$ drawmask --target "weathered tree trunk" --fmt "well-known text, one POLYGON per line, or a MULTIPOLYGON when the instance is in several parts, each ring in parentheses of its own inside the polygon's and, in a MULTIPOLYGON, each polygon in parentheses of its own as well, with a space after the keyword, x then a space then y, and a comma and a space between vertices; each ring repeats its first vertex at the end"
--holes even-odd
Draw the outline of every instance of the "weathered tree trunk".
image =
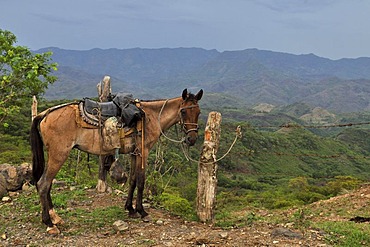
POLYGON ((216 177, 217 171, 216 154, 218 150, 221 128, 221 114, 217 112, 210 112, 208 117, 207 124, 205 130, 205 134, 203 147, 199 163, 198 170, 197 204, 197 214, 200 221, 205 222, 214 222, 214 210, 216 202, 217 176, 216 177))
MULTIPOLYGON (((98 183, 96 187, 97 191, 101 193, 105 192, 110 190, 110 189, 106 181, 106 176, 112 164, 111 162, 108 166, 105 166, 105 159, 114 160, 114 156, 112 155, 103 156, 105 155, 99 155, 99 168, 98 183)), ((99 99, 100 102, 105 102, 109 101, 108 97, 109 97, 112 91, 111 89, 110 76, 104 76, 103 80, 97 84, 97 87, 99 99)))
POLYGON ((98 94, 100 103, 101 102, 106 102, 108 101, 108 97, 111 93, 111 89, 110 78, 109 76, 105 76, 102 82, 100 82, 97 86, 98 94))
POLYGON ((34 94, 33 99, 33 101, 31 109, 31 115, 32 113, 31 120, 32 120, 36 117, 37 113, 37 109, 38 103, 36 96, 34 94))

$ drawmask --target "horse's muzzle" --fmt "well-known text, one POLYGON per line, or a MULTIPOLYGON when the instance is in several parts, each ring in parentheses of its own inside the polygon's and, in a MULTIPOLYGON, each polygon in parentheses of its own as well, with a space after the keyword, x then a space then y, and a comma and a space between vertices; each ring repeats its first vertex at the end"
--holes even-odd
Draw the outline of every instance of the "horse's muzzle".
POLYGON ((184 142, 189 146, 193 146, 196 142, 198 138, 198 135, 197 134, 193 134, 193 135, 189 133, 185 138, 184 142))

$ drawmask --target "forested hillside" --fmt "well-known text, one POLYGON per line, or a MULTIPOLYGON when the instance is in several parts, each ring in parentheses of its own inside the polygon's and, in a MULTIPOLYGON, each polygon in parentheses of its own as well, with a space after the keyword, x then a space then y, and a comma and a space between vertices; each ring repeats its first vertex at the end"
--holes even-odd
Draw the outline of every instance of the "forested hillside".
MULTIPOLYGON (((216 109, 223 114, 222 130, 219 157, 227 151, 235 137, 235 129, 238 124, 242 127, 243 136, 232 149, 229 155, 220 161, 219 184, 221 191, 238 191, 237 195, 242 196, 247 194, 251 197, 256 196, 253 200, 260 200, 262 191, 268 192, 271 188, 277 193, 282 193, 283 200, 288 200, 287 204, 298 203, 284 197, 289 181, 301 177, 305 177, 309 190, 305 198, 300 198, 300 203, 306 203, 338 193, 334 188, 324 187, 338 179, 350 179, 350 186, 354 186, 357 182, 370 180, 369 124, 365 124, 370 117, 368 112, 335 115, 329 112, 312 108, 304 104, 296 104, 279 108, 264 112, 260 109, 216 109), (319 128, 328 124, 334 127, 319 128), (312 116, 306 119, 301 117, 308 115, 312 116), (347 127, 348 123, 355 124, 347 127), (356 123, 365 123, 357 126, 356 123)), ((161 174, 165 171, 173 169, 171 184, 175 188, 188 188, 179 190, 180 195, 190 201, 194 200, 195 193, 197 165, 186 160, 181 147, 163 139, 151 153, 149 171, 154 174, 161 174)), ((0 128, 1 133, 0 150, 1 154, 0 163, 12 163, 17 164, 31 161, 31 157, 28 139, 30 109, 23 109, 20 115, 15 116, 9 119, 9 126, 0 128)), ((202 141, 198 141, 197 146, 190 148, 190 154, 195 160, 199 157, 202 141)), ((214 108, 203 108, 201 119, 201 139, 207 115, 214 108)), ((154 186, 153 191, 162 191, 161 185, 153 181, 148 183, 149 189, 154 186)), ((41 102, 40 110, 62 102, 41 102)), ((174 127, 169 134, 175 138, 179 135, 174 127)), ((74 164, 75 155, 72 154, 67 164, 74 164)), ((270 202, 269 207, 280 207, 270 202)), ((77 169, 70 165, 69 169, 77 169)), ((95 179, 89 182, 95 183, 95 179)))
MULTIPOLYGON (((313 108, 308 105, 301 103, 280 107, 262 104, 253 109, 233 108, 217 108, 223 115, 220 149, 217 156, 220 157, 227 152, 235 137, 235 127, 241 125, 243 136, 239 139, 226 157, 218 162, 218 172, 217 207, 215 215, 215 225, 226 229, 249 226, 255 227, 259 224, 283 222, 285 218, 276 221, 267 215, 266 211, 275 214, 295 213, 286 218, 293 218, 294 227, 306 232, 309 227, 327 229, 333 236, 344 231, 332 224, 315 226, 311 221, 309 208, 316 207, 312 203, 333 197, 346 191, 356 189, 370 180, 370 155, 369 112, 335 114, 323 109, 313 108)), ((197 185, 197 162, 187 160, 180 146, 162 137, 150 154, 145 190, 145 198, 155 210, 164 209, 191 222, 195 219, 194 207, 197 185)), ((99 202, 108 202, 95 192, 98 169, 96 156, 92 156, 73 150, 56 178, 72 188, 64 190, 57 187, 53 195, 57 209, 67 218, 97 217, 87 223, 102 221, 101 210, 95 217, 85 210, 69 213, 69 204, 73 203, 73 209, 87 202, 80 195, 86 196, 85 190, 92 191, 99 202), (77 198, 83 202, 77 204, 77 198)), ((26 108, 19 114, 8 119, 9 126, 0 126, 0 163, 18 164, 31 161, 29 141, 30 109, 26 108)), ((218 102, 204 102, 211 108, 203 107, 200 123, 200 139, 195 146, 189 149, 190 156, 195 160, 199 158, 203 137, 203 132, 208 112, 215 109, 211 104, 218 102)), ((124 217, 122 206, 107 205, 104 209, 111 221, 124 217)), ((347 242, 357 241, 369 242, 361 237, 367 231, 359 226, 352 226, 347 242)), ((25 198, 33 212, 39 212, 38 199, 25 198)), ((40 101, 39 110, 62 103, 64 101, 40 101)), ((127 190, 127 186, 122 187, 109 180, 109 185, 115 188, 116 193, 127 190)), ((122 154, 120 160, 129 173, 129 158, 122 154)), ((175 127, 166 134, 175 139, 181 135, 175 127)), ((109 229, 110 225, 104 218, 104 223, 95 223, 109 229)), ((29 213, 33 221, 38 220, 37 213, 29 213)), ((117 195, 115 200, 122 200, 122 195, 117 195)), ((7 216, 12 211, 5 207, 7 216)), ((159 229, 156 222, 152 228, 159 229)))
POLYGON ((78 51, 64 50, 57 48, 46 48, 36 52, 43 52, 50 49, 53 53, 53 60, 59 64, 58 81, 50 87, 46 94, 48 99, 77 98, 96 96, 96 84, 106 75, 111 75, 114 92, 124 91, 133 93, 136 97, 148 99, 163 98, 169 95, 177 95, 185 88, 196 91, 200 88, 205 89, 207 101, 216 101, 220 105, 226 107, 233 107, 229 99, 235 99, 238 105, 250 108, 256 104, 266 103, 278 106, 287 105, 299 102, 306 103, 314 107, 321 107, 336 112, 349 112, 370 110, 370 58, 366 58, 331 60, 310 54, 304 55, 298 55, 253 49, 219 52, 215 50, 206 50, 198 48, 154 49, 142 49, 138 48, 122 50, 117 49, 78 51))
MULTIPOLYGON (((46 94, 46 99, 39 99, 39 112, 52 106, 86 97, 97 97, 96 85, 106 74, 110 75, 114 92, 123 91, 144 99, 153 99, 178 97, 185 87, 194 92, 203 87, 205 94, 200 103, 201 108, 199 140, 193 148, 185 149, 165 138, 161 138, 150 153, 146 176, 145 197, 151 207, 163 209, 190 221, 195 219, 194 207, 197 188, 198 163, 186 158, 185 151, 197 162, 203 143, 205 123, 210 110, 222 113, 221 140, 217 158, 231 152, 218 162, 217 208, 215 214, 215 224, 219 227, 236 229, 240 226, 250 226, 280 209, 295 211, 293 215, 295 228, 305 229, 310 216, 306 216, 302 208, 310 206, 315 202, 322 201, 360 187, 370 181, 370 113, 369 109, 370 78, 367 74, 368 59, 364 58, 334 61, 310 55, 295 55, 254 50, 227 52, 208 51, 200 49, 154 49, 67 51, 54 48, 54 61, 59 63, 58 81, 50 87, 46 94), (238 125, 242 127, 242 137, 229 149, 236 136, 235 130, 238 125)), ((86 190, 95 192, 98 171, 97 156, 80 153, 74 149, 55 179, 72 188, 65 191, 57 190, 55 207, 80 219, 79 213, 70 212, 68 205, 77 201, 65 195, 69 193, 84 201, 80 195, 86 195, 86 190)), ((31 107, 23 107, 19 114, 11 114, 0 128, 0 163, 19 164, 31 161, 29 135, 31 107)), ((106 211, 110 219, 121 218, 123 207, 113 207, 106 211)), ((118 193, 126 194, 127 186, 122 187, 108 177, 109 184, 118 193)), ((357 230, 353 226, 354 241, 370 242, 361 238, 366 229, 357 230)), ((166 134, 173 139, 180 139, 182 134, 179 128, 172 128, 166 134)), ((120 160, 129 174, 129 157, 121 154, 120 160)), ((330 224, 327 229, 335 235, 343 231, 330 224)), ((39 205, 31 201, 33 212, 40 212, 39 205)), ((7 207, 7 215, 12 215, 12 210, 7 207)), ((95 217, 101 219, 101 212, 95 217)), ((272 223, 280 224, 281 220, 272 223)))

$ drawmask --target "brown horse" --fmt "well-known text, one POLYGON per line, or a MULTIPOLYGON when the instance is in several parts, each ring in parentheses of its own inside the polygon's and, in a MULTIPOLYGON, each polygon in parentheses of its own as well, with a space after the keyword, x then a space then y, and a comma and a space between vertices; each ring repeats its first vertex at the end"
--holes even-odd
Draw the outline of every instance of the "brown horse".
MULTIPOLYGON (((42 209, 42 220, 47 226, 47 232, 51 234, 57 234, 60 232, 56 225, 64 222, 55 212, 51 198, 50 193, 52 181, 69 155, 70 151, 74 148, 93 154, 100 155, 110 155, 115 153, 115 150, 102 150, 101 143, 100 128, 83 128, 77 123, 76 116, 79 115, 78 103, 71 103, 48 109, 34 118, 31 129, 31 142, 33 157, 33 175, 39 195, 42 209), (48 156, 46 167, 43 150, 45 145, 48 156)), ((145 180, 145 168, 149 152, 163 132, 179 121, 185 134, 184 142, 191 146, 195 144, 198 136, 198 117, 200 113, 198 102, 201 98, 204 90, 200 90, 196 95, 189 93, 184 89, 181 97, 164 100, 141 101, 140 106, 145 114, 141 133, 135 135, 135 144, 133 149, 128 152, 121 149, 120 153, 131 153, 131 166, 128 197, 125 204, 125 209, 128 210, 129 216, 134 217, 139 214, 144 221, 148 218, 148 214, 144 209, 142 203, 145 180), (136 206, 133 208, 133 194, 137 186, 136 206)))

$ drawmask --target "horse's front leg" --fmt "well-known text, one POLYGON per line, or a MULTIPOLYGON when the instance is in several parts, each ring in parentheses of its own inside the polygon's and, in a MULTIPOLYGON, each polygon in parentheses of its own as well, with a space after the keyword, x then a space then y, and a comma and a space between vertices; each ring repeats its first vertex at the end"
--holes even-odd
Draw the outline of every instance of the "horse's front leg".
POLYGON ((125 205, 125 209, 129 211, 129 217, 135 218, 139 217, 136 211, 133 207, 133 202, 132 204, 134 191, 136 187, 136 155, 132 154, 131 157, 131 163, 129 181, 129 187, 128 196, 125 205))

